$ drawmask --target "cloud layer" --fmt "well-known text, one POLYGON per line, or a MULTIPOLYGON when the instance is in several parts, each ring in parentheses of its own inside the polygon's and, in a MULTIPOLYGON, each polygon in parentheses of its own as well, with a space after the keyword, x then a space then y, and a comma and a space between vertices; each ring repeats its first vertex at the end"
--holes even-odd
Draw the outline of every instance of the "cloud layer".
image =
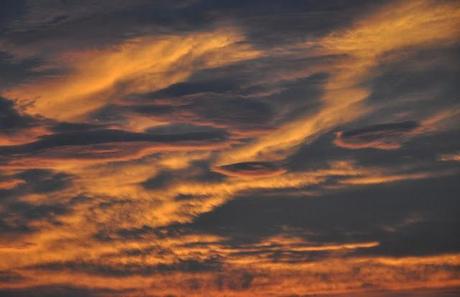
POLYGON ((460 242, 456 235, 458 227, 460 105, 458 99, 460 5, 453 1, 284 1, 213 1, 201 0, 161 1, 39 1, 3 1, 0 5, 0 143, 0 296, 15 296, 241 296, 456 296, 460 291, 460 242))

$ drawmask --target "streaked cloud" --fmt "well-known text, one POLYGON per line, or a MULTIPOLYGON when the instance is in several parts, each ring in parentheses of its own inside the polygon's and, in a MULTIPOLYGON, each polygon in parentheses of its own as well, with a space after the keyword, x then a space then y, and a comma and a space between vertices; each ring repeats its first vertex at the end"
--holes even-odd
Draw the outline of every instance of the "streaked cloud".
POLYGON ((276 1, 131 1, 40 1, 23 0, 0 3, 0 132, 0 295, 5 296, 274 296, 455 296, 460 288, 460 241, 456 235, 458 223, 460 105, 458 99, 460 5, 453 1, 334 1, 318 2, 290 0, 281 4, 276 1))
POLYGON ((69 74, 54 78, 47 78, 12 89, 6 92, 7 96, 16 100, 20 106, 29 103, 26 113, 43 116, 49 118, 69 121, 83 119, 87 114, 128 93, 142 92, 157 90, 186 79, 194 72, 204 68, 215 67, 238 61, 258 57, 260 53, 241 42, 242 38, 239 34, 228 29, 214 32, 199 33, 182 36, 151 37, 137 38, 103 49, 67 52, 52 61, 53 65, 65 64, 69 74))
POLYGON ((419 127, 418 123, 411 121, 405 121, 407 122, 382 124, 376 125, 354 130, 337 132, 336 137, 335 144, 340 147, 352 149, 366 148, 387 149, 398 149, 404 140, 404 136, 410 135, 415 130, 419 127))
POLYGON ((433 8, 428 1, 415 1, 410 3, 401 3, 394 6, 390 4, 391 10, 383 8, 378 12, 357 23, 349 29, 329 35, 317 41, 305 45, 307 52, 310 45, 320 47, 319 54, 344 55, 344 59, 323 70, 332 73, 324 87, 324 93, 322 97, 323 105, 320 111, 312 116, 289 122, 245 147, 240 148, 230 153, 224 159, 241 159, 256 158, 265 153, 270 157, 271 151, 276 158, 277 152, 288 150, 329 129, 355 120, 364 114, 367 110, 361 103, 369 96, 370 90, 360 87, 385 55, 412 47, 448 44, 456 41, 460 19, 458 7, 450 4, 438 5, 433 8), (401 34, 407 37, 403 39, 399 38, 401 34), (430 30, 425 31, 429 23, 430 30))
POLYGON ((231 176, 262 176, 279 175, 284 173, 286 171, 274 163, 266 162, 246 162, 244 163, 238 163, 221 166, 214 169, 216 171, 223 174, 231 176))

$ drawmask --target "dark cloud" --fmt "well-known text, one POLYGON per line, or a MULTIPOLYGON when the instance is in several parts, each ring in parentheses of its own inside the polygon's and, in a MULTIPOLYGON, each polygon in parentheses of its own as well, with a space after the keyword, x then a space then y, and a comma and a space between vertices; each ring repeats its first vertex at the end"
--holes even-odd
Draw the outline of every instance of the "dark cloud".
POLYGON ((456 130, 432 134, 420 135, 405 143, 397 150, 360 150, 359 154, 354 153, 353 150, 347 151, 347 155, 354 158, 360 164, 364 166, 381 166, 385 168, 401 168, 405 166, 414 170, 429 170, 454 168, 456 166, 449 166, 449 164, 442 164, 439 160, 439 152, 445 153, 455 151, 458 146, 454 140, 459 131, 456 130), (422 163, 418 161, 424 160, 422 163))
POLYGON ((102 125, 83 123, 70 123, 62 122, 60 123, 56 123, 52 128, 52 129, 56 134, 74 132, 83 132, 93 130, 99 130, 105 127, 102 125))
POLYGON ((22 9, 22 22, 18 23, 15 18, 5 24, 8 29, 2 37, 15 47, 37 47, 40 55, 45 56, 61 51, 65 51, 80 47, 86 49, 113 44, 130 36, 139 36, 147 33, 154 34, 179 33, 186 31, 195 31, 201 28, 209 27, 209 19, 198 13, 189 9, 186 1, 175 1, 174 3, 166 1, 157 1, 153 2, 140 0, 127 3, 120 1, 116 3, 107 3, 100 1, 87 0, 79 4, 67 1, 52 1, 38 5, 29 2, 27 9, 22 9))
POLYGON ((2 288, 0 290, 0 295, 4 297, 28 297, 32 296, 37 297, 60 297, 64 296, 69 297, 80 297, 84 296, 89 297, 121 296, 130 292, 128 290, 96 289, 94 288, 80 287, 67 284, 63 284, 61 285, 37 286, 26 287, 24 288, 10 288, 12 289, 2 288))
MULTIPOLYGON (((18 107, 10 100, 0 97, 0 150, 6 147, 32 142, 45 133, 46 133, 47 127, 50 123, 42 119, 35 118, 28 115, 22 114, 17 110, 18 107)), ((0 157, 1 159, 1 152, 0 157)))
POLYGON ((30 233, 37 231, 37 227, 33 226, 39 221, 45 222, 48 224, 60 225, 59 216, 70 212, 70 207, 63 204, 40 204, 36 205, 20 202, 8 204, 4 212, 2 210, 2 219, 0 219, 0 229, 4 235, 20 235, 30 233))
POLYGON ((234 176, 268 176, 277 175, 281 174, 285 172, 285 170, 277 164, 272 162, 252 161, 254 162, 246 162, 231 164, 220 166, 215 167, 214 170, 225 175, 234 176))
POLYGON ((8 25, 12 22, 16 21, 25 11, 26 1, 24 0, 5 0, 0 2, 0 36, 7 31, 8 25))
POLYGON ((441 156, 458 153, 458 39, 458 5, 451 1, 402 1, 226 0, 134 1, 0 0, 0 152, 0 296, 87 296, 91 297, 122 296, 238 295, 303 295, 340 290, 363 289, 355 296, 457 296, 458 289, 389 292, 377 289, 456 284, 459 273, 459 202, 458 163, 454 157, 446 163, 441 156), (62 277, 74 280, 75 284, 45 285, 62 277), (107 289, 98 287, 107 281, 107 289))
POLYGON ((225 135, 226 132, 222 129, 218 129, 213 127, 205 126, 200 126, 189 124, 173 124, 169 125, 163 125, 147 129, 146 132, 155 135, 185 135, 197 133, 208 133, 212 136, 212 133, 225 135))
POLYGON ((26 185, 23 187, 28 187, 28 191, 35 193, 47 193, 57 191, 63 189, 71 184, 71 176, 67 174, 57 172, 53 172, 48 170, 36 169, 21 172, 15 177, 22 179, 26 181, 26 185))
POLYGON ((174 84, 164 89, 154 92, 155 93, 144 94, 141 96, 147 99, 158 99, 172 97, 178 97, 187 95, 191 95, 205 93, 221 93, 232 92, 236 91, 241 86, 242 80, 237 78, 232 80, 231 75, 229 78, 221 79, 215 79, 204 81, 195 81, 185 82, 174 84))
POLYGON ((40 69, 40 65, 45 62, 36 57, 20 59, 15 58, 11 53, 5 52, 0 48, 0 68, 3 70, 0 74, 0 87, 5 88, 14 86, 18 84, 26 82, 39 77, 43 77, 47 76, 56 75, 62 73, 63 69, 56 68, 40 69))
POLYGON ((27 279, 27 278, 21 275, 20 273, 8 271, 0 271, 0 283, 15 283, 23 281, 27 279))
POLYGON ((428 183, 424 181, 416 181, 376 186, 361 187, 354 190, 341 191, 318 198, 302 196, 294 193, 288 196, 284 192, 261 199, 255 193, 233 200, 209 213, 203 215, 196 219, 194 223, 185 227, 198 232, 207 232, 233 239, 228 244, 237 244, 259 242, 265 238, 278 234, 286 234, 286 229, 292 230, 294 236, 302 236, 308 241, 322 244, 377 241, 381 243, 377 247, 360 250, 372 255, 405 256, 423 255, 454 252, 460 248, 460 242, 454 234, 459 223, 457 214, 460 210, 455 198, 460 188, 454 182, 459 175, 446 178, 433 179, 428 183))
POLYGON ((9 177, 10 178, 22 181, 10 189, 0 190, 0 194, 4 199, 8 197, 17 197, 32 193, 43 194, 54 192, 65 189, 67 187, 72 184, 72 177, 70 175, 49 170, 37 169, 32 169, 21 172, 9 177))
POLYGON ((193 1, 146 1, 140 0, 127 3, 120 1, 112 5, 99 1, 88 0, 78 4, 71 2, 51 2, 40 5, 24 5, 24 1, 7 1, 5 5, 4 27, 8 28, 3 36, 9 43, 16 46, 41 48, 43 55, 74 48, 92 48, 103 45, 112 44, 129 36, 137 36, 147 34, 180 34, 212 28, 223 21, 231 21, 244 30, 254 44, 260 47, 271 47, 280 43, 290 43, 305 39, 306 31, 310 37, 322 35, 340 27, 351 23, 353 19, 381 5, 381 1, 370 1, 358 0, 349 2, 333 1, 326 3, 320 3, 316 1, 306 1, 292 0, 282 4, 276 1, 221 1, 217 2, 205 0, 193 1), (17 23, 18 15, 21 15, 22 22, 17 23))
POLYGON ((173 182, 175 178, 175 176, 174 172, 164 171, 160 173, 151 178, 150 178, 143 183, 143 186, 150 189, 159 189, 165 187, 173 182))
POLYGON ((459 87, 457 83, 460 70, 456 67, 451 67, 451 62, 460 59, 460 50, 458 44, 453 44, 449 46, 437 47, 431 47, 414 50, 406 50, 399 53, 404 58, 395 60, 390 59, 379 66, 379 71, 375 77, 371 78, 369 82, 372 92, 369 98, 372 104, 385 109, 373 114, 373 118, 383 115, 396 114, 403 111, 411 114, 415 117, 454 105, 456 96, 459 91, 459 87), (413 100, 418 97, 432 100, 416 100, 417 108, 411 108, 415 104, 413 100))
MULTIPOLYGON (((84 156, 85 151, 80 150, 80 147, 94 147, 95 155, 99 155, 95 146, 117 143, 123 144, 136 143, 149 143, 153 145, 168 145, 191 143, 216 143, 225 141, 226 137, 226 133, 212 131, 175 134, 177 133, 168 134, 138 133, 119 130, 103 129, 95 129, 97 130, 71 131, 43 136, 38 140, 29 144, 13 146, 5 146, 0 148, 0 153, 4 156, 33 154, 52 149, 57 149, 59 154, 59 148, 64 148, 75 147, 75 151, 64 150, 62 153, 71 157, 76 155, 84 156)), ((91 156, 91 150, 89 150, 87 158, 91 156)))
POLYGON ((10 178, 21 181, 9 189, 0 190, 0 203, 1 207, 0 214, 0 229, 5 237, 25 235, 34 232, 39 231, 38 222, 54 225, 61 225, 60 216, 70 213, 75 205, 82 202, 82 198, 78 196, 73 198, 62 197, 62 201, 29 202, 21 199, 28 196, 40 194, 45 196, 56 194, 72 185, 72 176, 67 174, 56 172, 49 170, 33 169, 20 172, 10 177, 10 178))
MULTIPOLYGON (((460 292, 460 288, 456 287, 452 287, 450 288, 429 288, 410 290, 393 291, 381 290, 373 290, 360 293, 357 292, 355 296, 362 297, 453 297, 457 296, 460 292)), ((329 297, 348 297, 347 293, 339 293, 337 294, 330 294, 329 297)))
POLYGON ((235 271, 228 274, 217 274, 214 282, 219 290, 223 290, 227 289, 239 291, 240 290, 246 290, 250 289, 256 276, 249 272, 243 271, 235 271))
POLYGON ((267 124, 272 119, 273 113, 269 105, 256 100, 240 98, 214 98, 211 96, 200 99, 190 107, 190 110, 200 118, 219 124, 221 124, 245 128, 253 128, 267 124))
POLYGON ((171 228, 156 228, 148 225, 144 225, 140 227, 130 228, 122 228, 110 231, 102 230, 95 235, 95 239, 101 241, 105 242, 116 241, 129 241, 146 240, 150 240, 153 238, 157 238, 161 239, 171 237, 176 237, 182 235, 186 235, 181 228, 180 230, 180 226, 175 226, 171 228))
POLYGON ((133 106, 131 110, 136 113, 155 116, 169 120, 173 118, 182 121, 194 123, 203 125, 212 124, 243 129, 252 129, 262 127, 270 122, 273 116, 273 112, 269 104, 254 99, 244 98, 240 98, 223 94, 207 94, 202 96, 190 98, 182 98, 181 100, 170 105, 145 105, 133 106))
MULTIPOLYGON (((144 182, 142 184, 145 188, 150 189, 156 189, 165 188, 177 182, 186 181, 184 180, 199 182, 206 182, 210 183, 223 181, 226 177, 220 172, 211 170, 208 161, 193 161, 192 164, 192 169, 188 168, 175 170, 162 170, 156 175, 148 179, 144 182)), ((187 196, 190 198, 194 197, 199 199, 201 196, 195 196, 187 196)), ((180 200, 180 196, 177 198, 180 200)))
POLYGON ((35 123, 33 118, 28 116, 24 116, 20 115, 18 111, 16 110, 12 101, 0 97, 0 134, 13 134, 18 132, 18 130, 24 129, 30 127, 35 123))
POLYGON ((415 131, 420 125, 414 121, 404 121, 406 122, 378 124, 354 130, 345 131, 341 131, 337 133, 335 141, 336 145, 344 148, 355 149, 369 148, 382 149, 396 149, 400 147, 401 143, 405 141, 410 133, 415 131))
POLYGON ((142 263, 140 264, 111 265, 107 264, 82 262, 62 262, 43 264, 33 267, 29 267, 29 269, 56 271, 78 271, 96 275, 100 275, 120 277, 126 276, 163 274, 171 272, 198 272, 219 271, 221 268, 221 264, 217 258, 211 258, 203 261, 197 260, 184 260, 169 264, 146 265, 142 263))
POLYGON ((171 115, 174 117, 176 110, 174 105, 166 104, 157 104, 147 103, 149 104, 131 102, 129 106, 127 106, 116 104, 108 104, 99 109, 92 113, 90 117, 95 120, 93 121, 111 124, 112 123, 117 124, 122 120, 126 120, 126 117, 133 114, 147 116, 152 117, 164 118, 168 119, 171 115))
POLYGON ((369 2, 360 0, 344 2, 338 1, 331 1, 325 2, 311 1, 291 0, 281 3, 277 1, 234 1, 228 0, 216 2, 214 1, 205 0, 203 1, 197 1, 195 6, 190 6, 195 10, 199 10, 209 11, 209 14, 224 19, 236 20, 257 47, 272 47, 281 44, 287 44, 305 40, 306 31, 309 37, 320 36, 328 33, 335 29, 339 28, 348 24, 355 18, 366 13, 370 10, 382 5, 382 1, 369 2))

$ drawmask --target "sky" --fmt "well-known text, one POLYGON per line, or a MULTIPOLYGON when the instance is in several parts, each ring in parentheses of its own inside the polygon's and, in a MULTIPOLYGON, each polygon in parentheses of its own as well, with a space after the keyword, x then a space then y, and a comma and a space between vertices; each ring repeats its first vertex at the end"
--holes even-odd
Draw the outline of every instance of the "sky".
POLYGON ((450 0, 373 1, 311 0, 167 0, 0 0, 0 297, 198 297, 289 297, 312 296, 347 297, 451 297, 460 295, 460 1, 450 0))

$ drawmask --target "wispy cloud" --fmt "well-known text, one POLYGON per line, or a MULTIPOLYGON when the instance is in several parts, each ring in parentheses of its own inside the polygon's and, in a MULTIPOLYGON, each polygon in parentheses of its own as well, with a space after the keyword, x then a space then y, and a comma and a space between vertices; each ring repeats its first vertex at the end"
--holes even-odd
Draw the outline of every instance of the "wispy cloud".
POLYGON ((24 1, 0 3, 0 67, 7 69, 0 76, 0 295, 10 296, 126 296, 304 296, 324 294, 334 296, 412 296, 459 292, 460 242, 458 236, 459 117, 458 90, 455 83, 460 31, 460 5, 450 1, 342 2, 269 1, 243 3, 232 1, 118 1, 107 3, 99 1, 24 1))

